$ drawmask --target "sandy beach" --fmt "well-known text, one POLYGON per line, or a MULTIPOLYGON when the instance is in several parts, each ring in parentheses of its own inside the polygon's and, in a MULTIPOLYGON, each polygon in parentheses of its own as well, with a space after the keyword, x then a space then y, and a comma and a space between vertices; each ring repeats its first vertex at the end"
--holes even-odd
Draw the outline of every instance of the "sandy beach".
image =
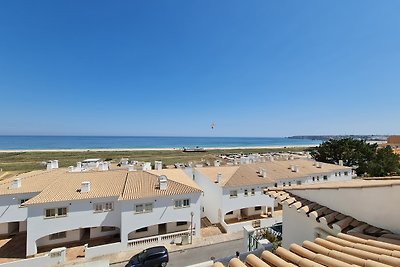
MULTIPOLYGON (((84 148, 80 149, 41 149, 23 150, 17 149, 19 150, 0 150, 0 153, 5 153, 28 152, 78 152, 93 151, 97 152, 106 151, 178 151, 183 149, 181 148, 101 148, 97 149, 95 148, 87 149, 84 148)), ((292 145, 288 146, 248 146, 226 147, 205 147, 206 150, 227 150, 248 149, 274 149, 287 148, 305 148, 312 147, 312 145, 292 145)))

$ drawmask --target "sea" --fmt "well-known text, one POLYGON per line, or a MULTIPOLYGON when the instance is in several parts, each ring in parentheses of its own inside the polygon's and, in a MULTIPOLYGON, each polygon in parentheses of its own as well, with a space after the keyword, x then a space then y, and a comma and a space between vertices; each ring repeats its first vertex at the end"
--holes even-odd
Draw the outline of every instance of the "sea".
POLYGON ((319 145, 322 141, 305 139, 295 139, 283 137, 182 137, 160 136, 12 136, 8 135, 6 136, 0 136, 0 150, 46 150, 69 149, 104 149, 159 148, 172 148, 193 147, 197 146, 206 148, 209 147, 219 147, 223 148, 236 147, 251 147, 280 146, 319 145))

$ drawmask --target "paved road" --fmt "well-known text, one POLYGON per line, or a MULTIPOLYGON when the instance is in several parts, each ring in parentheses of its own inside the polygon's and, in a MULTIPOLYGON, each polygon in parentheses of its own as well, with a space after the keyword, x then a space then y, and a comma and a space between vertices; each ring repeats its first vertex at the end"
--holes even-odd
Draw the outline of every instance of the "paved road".
MULTIPOLYGON (((215 257, 216 259, 230 256, 235 255, 235 251, 243 251, 243 240, 241 239, 206 246, 185 250, 181 251, 177 251, 170 253, 170 260, 167 267, 183 267, 185 266, 203 262, 210 260, 211 257, 215 257)), ((111 267, 123 267, 127 262, 119 264, 111 265, 111 267)))

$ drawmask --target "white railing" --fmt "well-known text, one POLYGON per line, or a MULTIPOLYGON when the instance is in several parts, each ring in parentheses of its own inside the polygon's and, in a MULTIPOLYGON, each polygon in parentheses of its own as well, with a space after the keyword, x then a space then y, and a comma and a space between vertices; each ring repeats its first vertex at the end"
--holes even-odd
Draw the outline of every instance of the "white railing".
POLYGON ((274 218, 258 218, 260 219, 256 219, 238 222, 228 224, 224 221, 221 221, 221 225, 228 231, 226 232, 234 232, 241 231, 243 227, 243 226, 247 225, 261 227, 269 227, 275 224, 276 223, 281 222, 281 220, 274 218))
MULTIPOLYGON (((167 234, 142 238, 131 240, 129 240, 127 246, 129 247, 133 247, 146 245, 154 243, 161 243, 167 241, 171 241, 177 238, 190 234, 190 230, 186 230, 186 231, 175 232, 167 234)), ((193 235, 195 234, 193 230, 193 235)))

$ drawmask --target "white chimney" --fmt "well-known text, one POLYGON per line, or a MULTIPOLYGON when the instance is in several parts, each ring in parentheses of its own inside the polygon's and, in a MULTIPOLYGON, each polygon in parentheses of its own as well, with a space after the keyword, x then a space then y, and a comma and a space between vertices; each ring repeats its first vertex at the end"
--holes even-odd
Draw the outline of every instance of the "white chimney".
POLYGON ((53 160, 52 163, 52 168, 55 169, 59 168, 59 161, 57 160, 53 160))
POLYGON ((53 165, 51 161, 48 161, 46 167, 47 171, 51 171, 53 169, 53 165))
POLYGON ((81 184, 81 193, 86 193, 90 191, 90 182, 88 181, 83 181, 81 184))
POLYGON ((128 165, 128 171, 132 172, 130 171, 136 171, 135 166, 133 164, 129 164, 131 165, 128 165))
POLYGON ((155 170, 162 170, 162 161, 155 161, 155 170))
POLYGON ((145 171, 151 170, 151 162, 144 162, 143 167, 142 165, 142 170, 145 171))
POLYGON ((80 172, 82 169, 82 163, 81 162, 77 162, 76 170, 74 171, 80 172))
POLYGON ((295 165, 294 166, 294 172, 299 172, 299 166, 295 165))
POLYGON ((99 171, 107 171, 108 169, 108 162, 100 162, 98 168, 99 171))
POLYGON ((318 168, 322 168, 322 163, 320 162, 316 162, 316 167, 318 168))
POLYGON ((261 175, 264 179, 265 178, 267 177, 267 173, 266 169, 262 169, 261 171, 261 175))
POLYGON ((295 166, 294 165, 290 165, 290 168, 292 172, 294 172, 294 168, 295 166))
POLYGON ((9 189, 13 189, 20 188, 22 184, 21 179, 22 178, 15 178, 11 183, 10 187, 9 188, 9 189))
POLYGON ((219 160, 215 160, 214 162, 214 166, 217 167, 221 166, 220 165, 220 161, 219 160))
POLYGON ((69 166, 68 168, 68 172, 73 172, 74 171, 74 167, 73 166, 69 166))
POLYGON ((339 166, 343 166, 344 164, 343 165, 343 160, 339 160, 339 166))
POLYGON ((222 173, 217 173, 216 179, 216 183, 220 183, 222 178, 222 173))
POLYGON ((161 175, 160 177, 159 175, 159 189, 162 190, 166 190, 167 188, 167 177, 165 175, 161 175))

